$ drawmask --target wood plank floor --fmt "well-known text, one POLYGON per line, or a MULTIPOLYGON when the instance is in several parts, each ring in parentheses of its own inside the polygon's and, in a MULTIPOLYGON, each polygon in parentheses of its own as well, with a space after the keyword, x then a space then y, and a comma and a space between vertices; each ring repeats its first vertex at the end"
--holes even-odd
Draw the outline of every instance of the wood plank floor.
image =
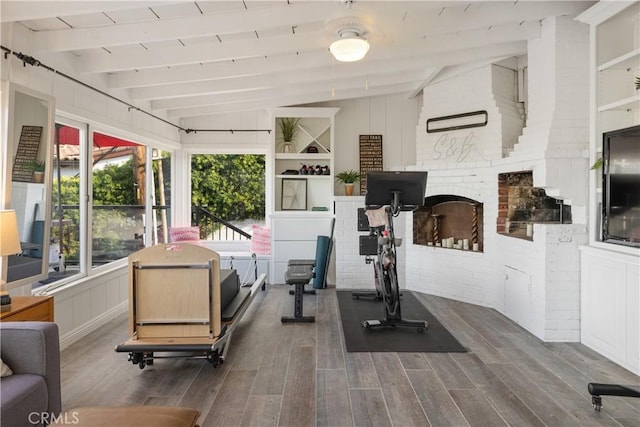
POLYGON ((199 410, 201 426, 467 426, 640 426, 640 399, 605 397, 602 413, 593 410, 587 388, 589 382, 640 384, 640 378, 578 343, 544 343, 494 310, 437 297, 415 293, 422 302, 470 352, 464 353, 347 353, 344 347, 335 289, 329 288, 304 297, 304 315, 316 315, 316 323, 282 324, 279 317, 293 313, 293 299, 285 285, 273 285, 258 294, 233 336, 226 360, 218 369, 201 359, 161 359, 142 370, 127 361, 127 354, 114 352, 114 346, 129 339, 125 316, 117 319, 62 351, 62 385, 63 409, 94 405, 164 405, 193 407, 199 410))

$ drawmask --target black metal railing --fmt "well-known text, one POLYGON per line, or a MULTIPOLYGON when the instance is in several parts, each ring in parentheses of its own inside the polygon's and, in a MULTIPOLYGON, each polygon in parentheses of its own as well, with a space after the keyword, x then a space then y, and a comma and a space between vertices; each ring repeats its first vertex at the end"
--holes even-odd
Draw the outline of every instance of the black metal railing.
MULTIPOLYGON (((138 205, 93 205, 94 215, 92 219, 92 256, 94 263, 100 264, 125 257, 139 249, 144 245, 143 235, 145 227, 144 220, 144 206, 138 205)), ((50 237, 52 243, 58 244, 67 264, 79 264, 80 252, 79 205, 64 205, 54 207, 54 214, 50 224, 51 228, 50 237)), ((192 210, 192 225, 200 226, 200 239, 207 240, 245 241, 253 238, 250 234, 228 221, 224 220, 211 212, 206 207, 194 206, 192 210)), ((153 205, 154 215, 163 210, 170 210, 168 206, 153 205)), ((156 240, 161 242, 168 241, 160 229, 156 240)))
POLYGON ((200 206, 192 206, 192 225, 200 227, 200 238, 206 240, 225 240, 229 241, 246 240, 251 240, 251 235, 233 224, 217 216, 204 207, 200 206))

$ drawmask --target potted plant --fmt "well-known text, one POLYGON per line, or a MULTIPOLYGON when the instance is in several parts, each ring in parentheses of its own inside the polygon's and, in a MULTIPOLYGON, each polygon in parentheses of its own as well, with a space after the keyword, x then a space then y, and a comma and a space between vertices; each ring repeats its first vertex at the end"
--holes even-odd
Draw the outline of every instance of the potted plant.
POLYGON ((346 171, 339 172, 336 176, 336 180, 345 184, 345 193, 348 197, 353 194, 353 190, 354 184, 360 180, 361 176, 360 172, 355 170, 350 170, 346 171))
POLYGON ((292 143, 298 130, 297 126, 300 118, 288 117, 278 118, 278 123, 280 131, 282 136, 283 146, 283 152, 287 153, 292 151, 292 143))
POLYGON ((38 160, 32 160, 34 161, 30 162, 30 166, 33 172, 33 182, 38 183, 43 183, 44 181, 44 173, 46 168, 46 164, 44 161, 38 160))

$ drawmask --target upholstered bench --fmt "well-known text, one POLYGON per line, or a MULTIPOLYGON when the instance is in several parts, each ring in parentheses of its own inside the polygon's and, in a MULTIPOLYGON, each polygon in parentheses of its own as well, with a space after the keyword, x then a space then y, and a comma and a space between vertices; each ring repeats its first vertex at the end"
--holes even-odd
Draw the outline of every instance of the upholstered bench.
POLYGON ((197 427, 196 423, 200 413, 196 410, 189 408, 165 406, 131 406, 117 407, 101 406, 99 407, 81 407, 63 413, 52 425, 67 425, 77 427, 138 427, 142 426, 165 427, 197 427))

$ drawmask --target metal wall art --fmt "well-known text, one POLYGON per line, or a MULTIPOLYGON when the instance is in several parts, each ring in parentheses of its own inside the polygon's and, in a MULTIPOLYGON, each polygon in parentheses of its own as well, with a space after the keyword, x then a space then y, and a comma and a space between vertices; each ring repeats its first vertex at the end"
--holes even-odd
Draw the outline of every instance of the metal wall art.
POLYGON ((488 114, 486 110, 477 111, 428 119, 426 123, 426 133, 432 133, 441 132, 486 126, 488 122, 488 114))

